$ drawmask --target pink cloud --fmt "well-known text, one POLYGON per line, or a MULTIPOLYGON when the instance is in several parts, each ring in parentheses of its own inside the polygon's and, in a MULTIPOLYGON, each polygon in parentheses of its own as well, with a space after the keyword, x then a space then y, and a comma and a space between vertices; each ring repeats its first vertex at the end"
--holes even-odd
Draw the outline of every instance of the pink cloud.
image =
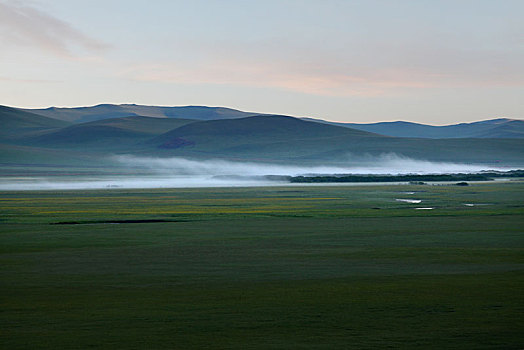
POLYGON ((0 76, 0 81, 10 82, 17 83, 54 83, 61 82, 58 80, 38 79, 31 79, 13 78, 0 76))
POLYGON ((22 45, 36 47, 42 50, 61 56, 69 57, 73 56, 73 50, 79 48, 91 53, 98 53, 109 47, 103 43, 84 34, 66 22, 52 16, 33 7, 28 6, 18 1, 0 2, 0 38, 6 42, 13 45, 22 45))
POLYGON ((426 88, 440 87, 439 77, 429 77, 410 72, 394 71, 386 71, 357 75, 349 74, 342 72, 305 69, 299 65, 284 65, 271 62, 255 62, 227 61, 223 60, 205 64, 188 64, 166 63, 136 64, 126 68, 122 75, 135 80, 168 83, 191 84, 217 84, 253 87, 275 88, 309 94, 328 96, 354 96, 369 97, 387 94, 397 89, 426 88))

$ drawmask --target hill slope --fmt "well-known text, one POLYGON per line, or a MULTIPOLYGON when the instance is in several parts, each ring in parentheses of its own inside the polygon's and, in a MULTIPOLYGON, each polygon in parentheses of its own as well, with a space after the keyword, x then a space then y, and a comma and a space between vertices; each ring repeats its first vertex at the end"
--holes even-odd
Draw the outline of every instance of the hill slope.
POLYGON ((366 131, 388 136, 403 137, 432 138, 524 138, 524 120, 520 120, 502 118, 490 120, 442 126, 435 126, 402 121, 390 122, 383 122, 367 124, 328 122, 322 120, 314 119, 309 120, 366 131))
MULTIPOLYGON (((48 159, 56 159, 55 154, 64 153, 64 159, 60 159, 61 164, 67 163, 67 157, 89 157, 96 164, 112 154, 130 154, 155 157, 216 158, 252 161, 305 163, 343 163, 356 158, 368 158, 372 161, 379 161, 375 156, 391 153, 406 157, 436 161, 477 163, 482 162, 524 166, 524 138, 443 138, 439 139, 394 137, 380 135, 350 128, 313 122, 285 116, 261 115, 243 118, 199 121, 170 118, 154 118, 137 116, 107 119, 74 125, 6 107, 0 110, 8 126, 5 130, 13 139, 6 137, 0 140, 2 151, 10 163, 33 163, 35 158, 30 156, 32 152, 49 155, 48 159)), ((496 124, 489 132, 493 134, 495 129, 500 135, 515 131, 509 123, 496 124)))
POLYGON ((230 119, 199 122, 181 127, 164 134, 155 139, 160 141, 172 137, 192 137, 209 139, 228 138, 247 138, 252 141, 262 138, 266 139, 271 138, 300 139, 315 137, 329 137, 346 135, 373 136, 380 137, 367 132, 309 122, 288 116, 274 115, 258 115, 255 116, 237 119, 230 119))
POLYGON ((94 106, 86 107, 64 108, 51 107, 46 109, 25 109, 25 111, 52 118, 77 123, 82 123, 106 119, 133 116, 141 116, 161 118, 174 118, 204 120, 210 120, 228 118, 238 118, 257 114, 255 113, 250 113, 222 107, 190 106, 171 107, 153 106, 148 106, 132 104, 123 104, 119 105, 107 104, 101 104, 94 106))
POLYGON ((59 147, 102 148, 109 150, 134 148, 137 144, 154 136, 159 135, 169 130, 194 122, 194 120, 184 119, 170 119, 135 116, 130 117, 114 118, 72 125, 67 127, 39 135, 28 140, 28 144, 52 147, 59 147))
POLYGON ((395 153, 402 156, 439 161, 466 162, 524 162, 524 140, 520 139, 433 139, 407 138, 389 137, 352 129, 306 121, 290 117, 265 115, 238 119, 197 122, 176 129, 152 139, 148 143, 154 147, 156 155, 221 157, 270 161, 339 162, 355 157, 375 156, 386 153, 395 153))
MULTIPOLYGON (((129 104, 101 104, 96 106, 67 108, 52 107, 45 109, 22 109, 20 110, 47 117, 75 123, 83 123, 100 120, 133 116, 142 116, 160 118, 191 119, 200 120, 212 120, 242 118, 259 115, 260 113, 245 112, 233 109, 221 107, 193 106, 184 106, 172 107, 129 104)), ((502 118, 477 122, 440 126, 435 126, 402 121, 373 123, 367 124, 331 122, 325 120, 309 118, 301 118, 305 120, 345 127, 379 134, 387 136, 429 138, 524 138, 524 120, 519 120, 502 118)))
POLYGON ((42 131, 64 127, 70 125, 70 123, 63 121, 45 117, 13 108, 4 106, 0 106, 0 139, 19 139, 25 137, 30 134, 42 131))
MULTIPOLYGON (((225 152, 237 150, 239 152, 246 151, 250 149, 265 147, 283 142, 291 142, 298 143, 315 140, 327 143, 333 142, 333 138, 348 137, 360 138, 364 137, 379 138, 384 137, 366 132, 345 128, 308 122, 292 117, 272 115, 261 115, 237 119, 229 119, 199 122, 180 127, 151 140, 150 144, 166 149, 180 148, 191 145, 195 150, 207 152, 212 150, 225 152)), ((278 150, 283 153, 290 151, 285 149, 278 150)))

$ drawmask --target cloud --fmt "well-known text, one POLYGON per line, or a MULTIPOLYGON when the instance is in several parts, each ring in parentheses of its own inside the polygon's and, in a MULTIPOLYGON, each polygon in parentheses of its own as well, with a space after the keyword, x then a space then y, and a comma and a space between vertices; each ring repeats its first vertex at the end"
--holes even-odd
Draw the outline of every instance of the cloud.
POLYGON ((405 72, 386 72, 365 74, 349 73, 342 71, 324 72, 313 69, 309 70, 293 62, 278 63, 266 61, 243 61, 231 59, 227 60, 191 64, 183 63, 149 63, 129 65, 122 74, 132 79, 140 81, 187 84, 206 84, 229 85, 266 88, 276 88, 308 94, 326 96, 352 96, 371 97, 385 94, 393 89, 434 87, 435 84, 422 77, 407 79, 405 72))
POLYGON ((126 64, 121 74, 128 78, 139 81, 184 84, 207 84, 267 88, 273 88, 315 95, 343 97, 347 96, 370 97, 389 95, 397 95, 417 89, 514 87, 524 85, 524 71, 520 68, 521 64, 513 61, 501 54, 490 53, 466 52, 449 48, 445 54, 440 53, 440 60, 426 56, 439 56, 436 49, 420 48, 421 52, 403 53, 398 49, 383 52, 397 63, 382 62, 381 58, 375 57, 377 52, 370 50, 356 59, 346 52, 336 55, 317 53, 311 54, 305 50, 298 54, 282 54, 278 56, 258 54, 257 48, 247 55, 238 54, 233 48, 229 53, 218 52, 208 49, 195 55, 208 57, 204 59, 182 60, 173 59, 169 62, 147 62, 126 64), (300 57, 308 55, 310 60, 301 60, 300 57), (494 64, 497 62, 506 62, 506 65, 494 64))
POLYGON ((5 81, 3 82, 18 83, 55 83, 62 82, 58 80, 40 79, 25 79, 15 78, 0 76, 0 82, 5 81))
POLYGON ((77 50, 83 50, 89 53, 100 53, 109 46, 84 34, 66 22, 42 11, 34 7, 29 6, 17 1, 2 1, 0 4, 0 39, 12 45, 22 45, 36 47, 47 52, 60 56, 67 57, 74 57, 77 50))
POLYGON ((403 28, 384 31, 385 25, 366 29, 366 35, 354 34, 366 24, 362 23, 354 27, 342 28, 340 32, 321 28, 318 33, 304 28, 304 33, 291 30, 289 26, 282 26, 282 31, 277 33, 269 30, 251 39, 236 34, 206 37, 195 35, 182 38, 175 35, 167 43, 162 56, 151 54, 147 61, 130 63, 124 75, 138 81, 203 85, 225 85, 247 87, 272 88, 322 96, 349 96, 368 97, 407 94, 415 90, 512 87, 524 86, 524 52, 520 43, 503 41, 515 30, 501 30, 502 35, 492 28, 484 29, 488 33, 468 34, 456 24, 458 33, 449 34, 446 27, 439 23, 420 28, 420 22, 405 24, 403 28))

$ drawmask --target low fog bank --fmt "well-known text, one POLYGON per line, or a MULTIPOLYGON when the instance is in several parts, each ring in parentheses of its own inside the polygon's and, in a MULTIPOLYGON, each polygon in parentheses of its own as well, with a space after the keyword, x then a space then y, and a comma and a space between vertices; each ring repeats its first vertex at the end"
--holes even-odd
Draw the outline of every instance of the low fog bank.
POLYGON ((354 174, 358 175, 373 174, 389 175, 410 174, 424 175, 429 174, 474 173, 489 170, 512 170, 497 168, 486 165, 480 165, 453 163, 435 162, 413 159, 389 153, 378 156, 347 156, 347 161, 333 165, 317 165, 311 166, 287 165, 253 162, 239 162, 214 159, 210 160, 200 160, 180 158, 154 158, 127 156, 113 157, 118 162, 132 168, 148 169, 151 173, 170 175, 209 175, 218 176, 222 175, 249 176, 258 176, 273 175, 288 176, 309 175, 354 174))
POLYGON ((221 187, 243 187, 264 186, 284 184, 284 182, 272 181, 262 178, 219 178, 212 176, 203 176, 199 175, 191 176, 158 176, 150 175, 148 176, 109 176, 87 177, 68 177, 62 176, 54 178, 52 177, 30 177, 4 178, 0 179, 0 190, 12 191, 37 190, 71 190, 112 189, 171 188, 221 187))
POLYGON ((475 173, 489 170, 502 171, 513 170, 508 168, 496 168, 490 166, 453 163, 442 163, 411 159, 393 154, 385 154, 378 157, 360 157, 348 156, 347 162, 330 165, 303 166, 295 165, 285 165, 251 162, 242 162, 219 160, 199 160, 180 158, 152 158, 128 156, 120 156, 112 157, 113 161, 119 165, 120 169, 138 170, 149 175, 79 176, 33 177, 0 178, 0 190, 68 190, 130 188, 180 188, 203 187, 240 187, 292 185, 283 177, 287 176, 310 175, 353 174, 358 175, 373 174, 388 175, 411 174, 426 175, 430 174, 475 173), (274 175, 277 177, 265 177, 269 175, 274 175))

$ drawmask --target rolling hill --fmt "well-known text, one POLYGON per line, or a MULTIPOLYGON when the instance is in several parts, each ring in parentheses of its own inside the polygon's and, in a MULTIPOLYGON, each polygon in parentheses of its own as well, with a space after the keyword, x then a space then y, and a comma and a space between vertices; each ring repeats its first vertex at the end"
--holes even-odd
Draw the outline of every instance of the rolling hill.
POLYGON ((514 139, 435 139, 405 138, 384 136, 363 131, 312 122, 290 117, 265 115, 238 119, 197 122, 175 129, 152 139, 148 143, 156 148, 155 154, 165 155, 250 159, 268 161, 327 162, 340 162, 352 157, 374 156, 386 153, 391 153, 414 158, 438 161, 487 162, 524 162, 524 139, 514 139))
MULTIPOLYGON (((157 157, 216 158, 250 161, 306 163, 341 163, 357 157, 364 158, 390 153, 411 158, 436 161, 498 164, 524 166, 524 139, 504 137, 510 133, 519 134, 513 122, 504 120, 473 123, 478 135, 481 131, 490 135, 498 135, 498 138, 420 138, 387 136, 342 126, 277 115, 258 115, 231 119, 201 120, 161 117, 130 116, 117 118, 109 118, 75 124, 3 106, 0 110, 0 120, 3 126, 0 136, 0 163, 3 159, 10 163, 33 163, 36 159, 43 163, 54 163, 61 151, 64 156, 60 164, 68 163, 67 159, 87 159, 96 165, 113 154, 128 154, 157 157), (30 154, 42 154, 40 158, 30 154)), ((455 127, 468 131, 471 124, 462 124, 455 127)), ((391 123, 387 126, 405 127, 400 123, 391 123)), ((422 128, 426 126, 407 123, 413 127, 422 128)), ((216 118, 220 110, 210 109, 214 114, 216 118)))
POLYGON ((63 121, 45 117, 13 108, 4 106, 0 106, 0 140, 5 139, 12 140, 24 138, 31 134, 47 130, 51 130, 68 126, 70 123, 63 121))
POLYGON ((313 138, 327 138, 350 135, 360 137, 364 136, 373 137, 382 137, 367 132, 304 121, 296 118, 278 115, 259 115, 256 116, 237 119, 229 119, 198 122, 175 129, 159 136, 151 141, 155 143, 169 142, 172 138, 188 138, 198 143, 204 143, 231 142, 235 144, 242 142, 255 143, 285 140, 301 140, 313 138))
POLYGON ((119 105, 109 104, 102 104, 94 106, 86 107, 64 108, 51 107, 46 109, 21 109, 24 111, 29 112, 43 116, 76 123, 82 123, 112 118, 116 118, 132 116, 139 116, 161 118, 174 118, 185 119, 208 120, 231 118, 239 118, 258 114, 254 113, 243 112, 233 109, 221 107, 193 106, 167 107, 159 106, 148 106, 132 104, 123 104, 119 105))
MULTIPOLYGON (((44 109, 20 109, 23 111, 47 117, 78 124, 94 121, 133 116, 178 119, 213 120, 243 118, 251 116, 262 115, 259 113, 245 112, 233 109, 221 107, 193 106, 179 106, 175 107, 151 106, 132 104, 102 104, 94 106, 67 108, 52 107, 44 109)), ((469 123, 465 123, 442 126, 436 126, 402 121, 371 123, 367 124, 334 122, 310 118, 301 118, 304 120, 345 127, 375 133, 387 136, 426 138, 524 138, 524 120, 502 118, 469 123)))
POLYGON ((502 118, 469 123, 464 123, 442 126, 435 126, 415 123, 402 121, 373 123, 368 124, 348 123, 328 122, 323 120, 307 118, 308 120, 376 133, 383 135, 399 137, 436 138, 524 138, 524 120, 502 118))
POLYGON ((269 160, 279 160, 306 157, 310 157, 322 150, 332 150, 334 146, 342 142, 382 138, 386 137, 362 131, 310 122, 291 117, 272 115, 261 115, 252 117, 198 122, 183 126, 152 139, 148 143, 164 154, 186 154, 192 156, 198 156, 207 155, 217 157, 249 158, 269 160))
POLYGON ((38 135, 27 140, 28 144, 52 147, 62 147, 66 146, 80 148, 102 148, 109 151, 118 149, 123 150, 135 148, 141 142, 172 129, 194 122, 196 120, 184 119, 174 119, 133 116, 132 117, 114 118, 72 125, 63 128, 38 135))

